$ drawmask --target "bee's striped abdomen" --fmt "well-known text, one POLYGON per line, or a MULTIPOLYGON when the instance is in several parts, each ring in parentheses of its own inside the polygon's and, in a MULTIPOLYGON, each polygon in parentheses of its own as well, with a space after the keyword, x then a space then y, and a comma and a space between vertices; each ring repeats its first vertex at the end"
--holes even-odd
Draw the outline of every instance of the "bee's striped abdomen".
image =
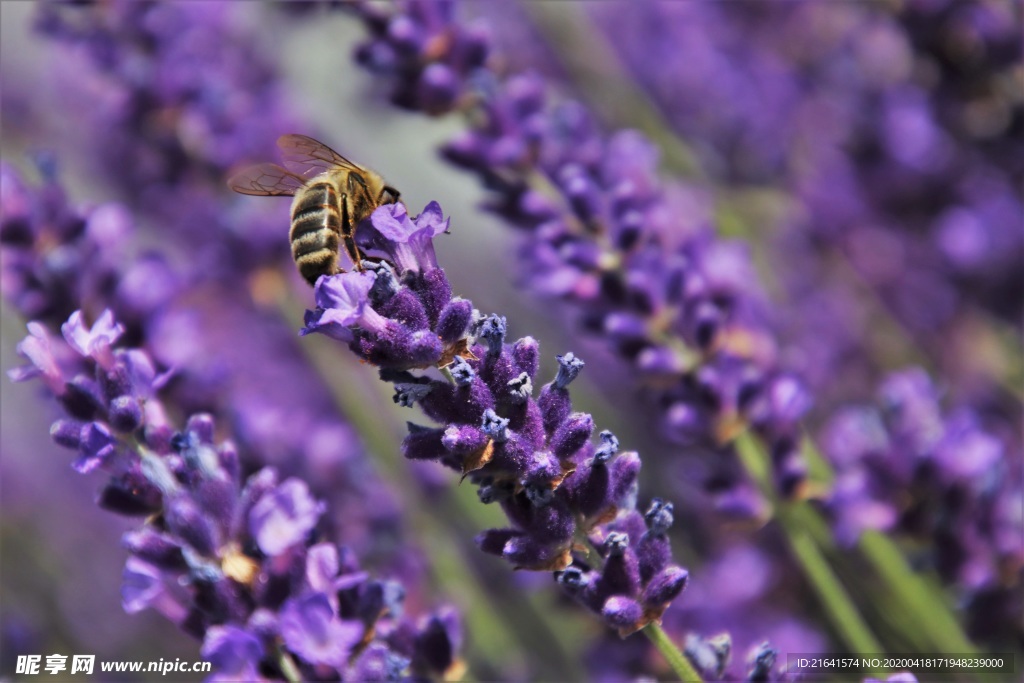
POLYGON ((314 284, 320 275, 330 275, 338 272, 338 252, 341 229, 340 205, 337 190, 330 182, 314 182, 301 190, 294 201, 292 209, 292 221, 289 235, 293 257, 301 274, 310 284, 314 284))

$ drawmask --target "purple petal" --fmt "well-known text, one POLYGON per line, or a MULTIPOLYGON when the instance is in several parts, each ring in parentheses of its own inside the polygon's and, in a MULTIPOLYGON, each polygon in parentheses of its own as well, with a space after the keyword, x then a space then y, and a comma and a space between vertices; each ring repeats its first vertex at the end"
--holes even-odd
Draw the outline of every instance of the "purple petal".
POLYGON ((337 550, 332 543, 322 543, 310 547, 307 554, 306 569, 306 579, 312 589, 325 592, 331 591, 339 570, 339 560, 337 550))
POLYGON ((122 575, 122 585, 121 592, 123 609, 130 614, 134 614, 150 607, 165 593, 161 571, 152 565, 134 557, 128 557, 122 575))
POLYGON ((279 620, 280 634, 289 650, 311 664, 326 664, 340 670, 344 668, 351 649, 362 637, 363 627, 360 623, 342 621, 337 618, 326 595, 322 593, 310 593, 302 597, 288 600, 282 607, 279 620))
POLYGON ((61 328, 64 337, 68 344, 81 355, 92 358, 105 367, 113 361, 110 347, 121 335, 124 331, 124 327, 115 322, 112 312, 107 308, 94 323, 91 328, 86 329, 81 310, 75 311, 61 328))
POLYGON ((325 314, 329 311, 332 315, 326 322, 335 322, 347 326, 357 325, 368 305, 369 293, 377 276, 371 271, 353 272, 330 276, 322 276, 317 282, 315 288, 315 298, 317 305, 325 310, 325 314))
POLYGON ((213 664, 216 673, 208 680, 215 681, 257 681, 261 679, 258 673, 258 666, 263 654, 263 647, 258 638, 244 629, 234 626, 211 626, 206 633, 201 650, 202 657, 213 664))
POLYGON ((8 371, 9 378, 15 382, 21 382, 41 375, 44 381, 54 394, 62 394, 64 382, 61 370, 53 353, 51 338, 44 326, 37 322, 29 322, 27 326, 29 333, 17 346, 17 353, 29 361, 32 365, 15 368, 8 371))
POLYGON ((80 454, 73 464, 75 470, 83 474, 90 472, 101 466, 114 451, 115 440, 108 428, 101 422, 91 422, 82 428, 79 445, 80 454))
POLYGON ((422 213, 417 217, 415 221, 418 231, 423 231, 431 237, 433 237, 448 231, 449 227, 450 219, 445 219, 439 203, 435 201, 431 201, 424 209, 422 213))
POLYGON ((412 235, 419 229, 409 218, 406 207, 400 204, 383 205, 377 208, 371 216, 371 221, 375 229, 388 241, 399 243, 407 242, 412 235))
POLYGON ((250 532, 263 552, 270 556, 279 555, 291 546, 304 540, 306 536, 315 526, 323 510, 323 506, 313 499, 306 484, 300 480, 292 478, 283 482, 276 488, 264 494, 249 512, 249 524, 250 532))

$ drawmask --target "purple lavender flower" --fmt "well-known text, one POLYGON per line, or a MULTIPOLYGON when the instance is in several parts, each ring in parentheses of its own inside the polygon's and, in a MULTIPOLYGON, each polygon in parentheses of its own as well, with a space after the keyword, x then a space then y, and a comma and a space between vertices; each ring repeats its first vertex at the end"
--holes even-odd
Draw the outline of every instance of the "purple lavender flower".
POLYGON ((391 99, 397 106, 423 111, 436 115, 450 112, 469 92, 469 77, 486 63, 490 46, 487 29, 480 25, 472 25, 465 30, 455 32, 449 31, 455 6, 448 3, 416 3, 409 6, 410 11, 399 14, 393 14, 372 3, 360 2, 355 6, 374 36, 357 50, 356 59, 371 70, 397 76, 394 82, 391 99))
POLYGON ((687 572, 672 563, 665 530, 671 523, 671 506, 658 501, 649 516, 650 530, 634 508, 640 459, 636 453, 620 453, 616 437, 603 431, 600 448, 591 443, 594 427, 591 415, 573 412, 567 388, 585 364, 571 353, 559 357, 559 374, 534 397, 522 390, 537 378, 537 344, 532 338, 506 343, 507 319, 494 315, 470 318, 471 303, 452 296, 444 271, 436 267, 431 239, 448 227, 435 201, 411 221, 403 205, 380 206, 372 215, 377 249, 392 256, 397 285, 371 295, 377 274, 371 271, 345 273, 320 279, 316 286, 317 312, 308 314, 304 333, 319 332, 338 338, 325 321, 349 327, 349 347, 362 359, 383 368, 395 380, 398 403, 417 403, 440 427, 412 425, 402 449, 408 459, 440 461, 477 484, 482 502, 499 502, 511 526, 485 531, 476 540, 483 551, 503 557, 518 568, 556 571, 558 582, 625 636, 658 618, 686 584, 687 572), (409 372, 433 366, 447 372, 451 382, 409 372), (585 560, 576 547, 585 540, 593 546, 595 559, 585 560), (423 235, 411 254, 409 234, 423 235))
POLYGON ((1024 566, 1020 516, 1005 516, 1003 506, 1019 504, 1020 472, 1011 457, 1006 457, 1004 441, 987 431, 983 420, 967 407, 947 412, 941 408, 939 392, 923 369, 912 369, 891 375, 881 388, 878 407, 849 408, 833 417, 826 428, 821 442, 837 468, 837 481, 829 503, 839 540, 852 544, 864 530, 873 529, 925 540, 931 549, 926 560, 947 580, 969 595, 996 589, 1010 599, 1015 581, 1005 582, 1005 567, 1024 566))
MULTIPOLYGON (((231 442, 214 442, 216 430, 211 415, 190 416, 183 431, 174 431, 156 394, 163 382, 144 351, 112 348, 122 330, 108 310, 88 327, 77 310, 64 326, 67 347, 78 355, 61 365, 52 360, 52 347, 44 358, 32 344, 21 345, 26 359, 47 369, 46 384, 66 383, 58 396, 66 401, 71 385, 91 399, 89 415, 83 408, 53 425, 55 441, 80 452, 75 468, 83 472, 101 470, 110 475, 99 503, 120 515, 149 515, 142 528, 124 535, 124 544, 130 553, 123 576, 123 602, 127 612, 155 608, 186 632, 204 641, 202 654, 218 666, 215 681, 255 675, 268 680, 345 674, 351 666, 372 666, 361 659, 367 653, 388 664, 390 673, 438 676, 457 663, 455 651, 461 638, 450 611, 420 626, 404 620, 400 607, 405 592, 397 583, 372 581, 350 555, 342 566, 336 545, 314 542, 324 510, 300 479, 280 480, 274 468, 261 469, 243 481, 237 451, 231 442), (119 417, 126 399, 145 406, 132 424, 119 417), (401 630, 405 638, 392 640, 388 634, 401 630)), ((42 326, 34 322, 32 341, 41 339, 42 326)), ((30 379, 33 373, 18 372, 16 379, 30 379)))
MULTIPOLYGON (((539 76, 517 73, 500 80, 489 72, 487 84, 465 107, 472 107, 476 124, 444 148, 450 160, 479 174, 496 193, 493 208, 532 235, 524 250, 530 283, 541 293, 558 296, 580 306, 585 327, 604 336, 634 368, 670 387, 659 400, 668 416, 688 412, 686 440, 716 452, 719 459, 732 458, 728 445, 749 424, 767 440, 776 458, 776 483, 785 496, 800 497, 806 469, 796 446, 799 420, 811 403, 794 376, 783 373, 747 253, 740 245, 715 240, 707 223, 679 224, 691 205, 674 187, 660 182, 656 176, 657 149, 633 130, 603 137, 586 108, 575 102, 556 102, 539 76)), ((392 36, 378 28, 380 9, 360 4, 359 10, 374 34, 363 53, 387 50, 396 58, 377 67, 402 81, 402 75, 417 69, 422 53, 401 51, 392 36)), ((436 28, 415 18, 420 5, 411 3, 388 16, 387 23, 409 22, 412 32, 424 41, 436 28)), ((455 43, 469 31, 447 16, 443 18, 455 43)), ((485 77, 461 73, 462 88, 471 88, 485 77)), ((742 484, 735 480, 726 492, 720 481, 714 487, 725 496, 742 484)), ((671 419, 666 419, 666 432, 679 434, 671 419)))

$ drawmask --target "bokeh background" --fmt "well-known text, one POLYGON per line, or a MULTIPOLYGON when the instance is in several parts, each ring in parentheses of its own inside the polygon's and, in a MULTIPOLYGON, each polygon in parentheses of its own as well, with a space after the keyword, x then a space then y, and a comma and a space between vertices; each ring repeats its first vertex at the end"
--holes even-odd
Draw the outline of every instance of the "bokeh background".
MULTIPOLYGON (((535 336, 543 346, 542 376, 554 374, 554 354, 573 349, 590 366, 573 387, 576 404, 645 458, 640 497, 662 496, 676 502, 675 552, 694 580, 665 621, 675 638, 731 632, 737 661, 766 638, 782 652, 843 652, 841 639, 808 590, 777 526, 728 513, 704 485, 709 468, 684 440, 667 435, 657 393, 597 337, 581 332, 579 309, 537 293, 523 237, 484 207, 489 195, 473 176, 442 162, 437 149, 465 128, 459 116, 423 117, 389 105, 389 84, 352 60, 366 35, 358 20, 335 7, 293 3, 168 3, 134 14, 115 4, 41 9, 30 2, 0 3, 0 155, 32 184, 57 177, 72 206, 124 206, 133 230, 106 259, 73 264, 80 268, 125 268, 155 257, 185 276, 184 293, 162 300, 147 269, 123 287, 152 295, 144 334, 162 362, 181 368, 175 396, 183 405, 216 411, 251 458, 318 481, 331 504, 339 540, 355 547, 371 570, 409 582, 411 609, 453 602, 466 616, 469 671, 479 679, 559 680, 666 674, 641 639, 620 641, 556 596, 548 577, 515 573, 474 549, 471 538, 498 518, 439 468, 409 468, 397 454, 408 417, 373 373, 319 339, 295 337, 312 292, 295 276, 287 254, 287 201, 233 197, 221 181, 238 164, 273 159, 273 140, 282 133, 304 132, 383 172, 413 212, 435 199, 452 218, 453 233, 438 242, 439 258, 458 293, 508 317, 510 337, 535 336), (168 100, 128 97, 149 87, 168 100)), ((1021 223, 1022 81, 1019 2, 902 2, 464 3, 455 8, 460 21, 488 23, 502 70, 538 73, 558 92, 592 107, 601 126, 640 128, 659 145, 662 171, 683 183, 684 224, 708 224, 749 253, 783 368, 804 380, 814 397, 804 430, 840 452, 848 440, 831 419, 847 407, 877 402, 878 388, 892 371, 922 365, 930 374, 946 418, 962 408, 985 445, 955 444, 958 453, 1003 475, 1001 542, 977 539, 978 569, 943 574, 935 559, 941 536, 904 534, 906 557, 950 602, 981 648, 1021 649, 1021 429, 1024 227, 1021 223)), ((153 612, 127 615, 120 608, 121 533, 135 526, 95 507, 99 476, 80 476, 47 434, 58 411, 35 384, 2 382, 0 457, 0 675, 11 675, 15 653, 94 653, 101 659, 196 659, 199 647, 153 612)), ((4 301, 0 339, 0 368, 15 368, 25 321, 19 307, 4 301)), ((913 650, 883 605, 860 605, 894 652, 913 650)), ((839 555, 842 576, 856 586, 857 559, 839 555)), ((874 510, 839 508, 848 513, 870 524, 874 510)), ((920 492, 888 491, 896 507, 920 492)))

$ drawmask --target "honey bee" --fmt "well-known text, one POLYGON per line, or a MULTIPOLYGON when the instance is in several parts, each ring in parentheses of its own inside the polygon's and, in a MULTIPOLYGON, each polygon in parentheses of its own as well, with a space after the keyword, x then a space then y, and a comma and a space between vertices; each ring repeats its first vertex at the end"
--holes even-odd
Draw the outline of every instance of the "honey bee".
POLYGON ((386 183, 380 175, 345 158, 324 144, 306 136, 291 133, 276 140, 288 169, 269 162, 247 168, 228 180, 229 187, 239 193, 260 196, 294 196, 290 210, 291 224, 289 233, 292 255, 301 275, 313 286, 321 275, 331 275, 343 271, 339 264, 339 245, 343 248, 357 270, 362 270, 361 257, 355 241, 355 227, 379 206, 399 202, 400 193, 386 183))

